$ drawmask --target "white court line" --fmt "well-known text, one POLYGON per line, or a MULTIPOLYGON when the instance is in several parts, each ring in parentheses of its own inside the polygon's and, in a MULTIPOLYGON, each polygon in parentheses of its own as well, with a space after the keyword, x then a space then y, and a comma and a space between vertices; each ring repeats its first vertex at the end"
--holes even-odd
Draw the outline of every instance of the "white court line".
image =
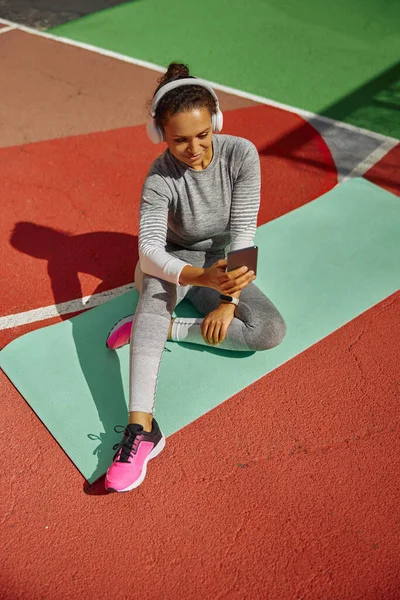
POLYGON ((0 317, 0 330, 12 328, 47 319, 84 310, 98 306, 112 299, 117 297, 134 288, 134 284, 128 284, 111 290, 58 304, 39 308, 28 311, 0 317))
POLYGON ((18 28, 16 25, 11 25, 0 29, 0 35, 7 32, 11 31, 18 28))
POLYGON ((397 144, 393 144, 392 140, 389 139, 385 141, 377 148, 371 153, 361 162, 346 176, 341 180, 341 183, 353 178, 357 177, 361 177, 371 168, 378 162, 397 144))
MULTIPOLYGON (((201 78, 215 89, 221 91, 251 100, 263 104, 283 109, 303 117, 308 120, 318 121, 324 123, 338 126, 353 132, 362 134, 378 140, 384 141, 388 139, 398 143, 397 139, 349 124, 326 117, 314 113, 241 90, 227 86, 201 78)), ((23 26, 8 20, 0 18, 0 23, 13 26, 22 31, 34 35, 83 49, 125 62, 139 66, 161 73, 165 72, 165 67, 149 62, 134 58, 85 43, 54 35, 23 26)))
MULTIPOLYGON (((288 105, 281 103, 253 94, 203 79, 215 89, 260 103, 283 109, 296 114, 312 121, 317 121, 329 124, 382 141, 382 144, 354 169, 344 180, 364 174, 376 162, 382 158, 388 151, 398 143, 397 139, 325 117, 288 105)), ((97 306, 126 292, 135 286, 131 284, 95 295, 73 300, 56 305, 38 308, 33 310, 0 317, 0 330, 15 327, 61 315, 68 314, 97 306)), ((125 62, 146 68, 161 73, 165 72, 165 67, 118 53, 106 50, 102 48, 35 30, 0 18, 0 23, 10 26, 6 30, 18 29, 27 33, 83 49, 125 62)))

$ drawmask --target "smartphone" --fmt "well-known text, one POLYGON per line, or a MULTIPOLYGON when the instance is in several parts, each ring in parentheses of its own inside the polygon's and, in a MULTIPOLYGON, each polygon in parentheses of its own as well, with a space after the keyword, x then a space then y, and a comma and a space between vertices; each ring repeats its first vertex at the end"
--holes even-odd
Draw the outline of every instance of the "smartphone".
POLYGON ((227 253, 227 271, 231 271, 244 266, 247 266, 249 270, 253 270, 255 275, 257 272, 257 268, 258 246, 252 246, 227 253))

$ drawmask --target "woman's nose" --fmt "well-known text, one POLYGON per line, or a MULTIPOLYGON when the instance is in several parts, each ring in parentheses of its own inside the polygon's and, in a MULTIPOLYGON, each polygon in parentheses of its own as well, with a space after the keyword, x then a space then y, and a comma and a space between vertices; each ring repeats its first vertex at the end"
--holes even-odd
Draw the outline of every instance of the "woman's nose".
POLYGON ((198 154, 199 150, 199 144, 197 140, 194 140, 189 143, 189 150, 192 155, 194 155, 198 154))

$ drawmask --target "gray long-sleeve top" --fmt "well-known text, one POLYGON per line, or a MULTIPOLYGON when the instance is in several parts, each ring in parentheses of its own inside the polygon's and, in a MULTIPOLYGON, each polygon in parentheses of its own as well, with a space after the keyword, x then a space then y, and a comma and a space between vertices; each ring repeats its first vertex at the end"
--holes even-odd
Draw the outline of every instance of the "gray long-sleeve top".
POLYGON ((150 275, 178 284, 181 271, 188 263, 165 251, 167 242, 186 249, 203 251, 228 249, 235 250, 253 245, 260 200, 260 166, 258 152, 254 145, 246 139, 227 135, 215 134, 213 138, 213 159, 206 169, 199 171, 192 169, 176 159, 168 149, 153 162, 143 187, 140 209, 139 252, 141 270, 150 275))

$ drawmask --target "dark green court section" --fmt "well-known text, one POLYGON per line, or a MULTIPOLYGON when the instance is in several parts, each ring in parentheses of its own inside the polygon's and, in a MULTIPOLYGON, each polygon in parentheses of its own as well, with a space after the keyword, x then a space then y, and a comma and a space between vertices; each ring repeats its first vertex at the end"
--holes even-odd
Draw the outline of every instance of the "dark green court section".
POLYGON ((206 0, 196 3, 180 0, 167 3, 163 0, 138 0, 92 15, 51 30, 55 34, 92 44, 164 66, 172 59, 186 61, 196 75, 233 87, 395 137, 400 137, 399 100, 399 68, 396 64, 400 55, 400 4, 399 0, 336 0, 330 3, 319 0, 247 0, 206 0))

